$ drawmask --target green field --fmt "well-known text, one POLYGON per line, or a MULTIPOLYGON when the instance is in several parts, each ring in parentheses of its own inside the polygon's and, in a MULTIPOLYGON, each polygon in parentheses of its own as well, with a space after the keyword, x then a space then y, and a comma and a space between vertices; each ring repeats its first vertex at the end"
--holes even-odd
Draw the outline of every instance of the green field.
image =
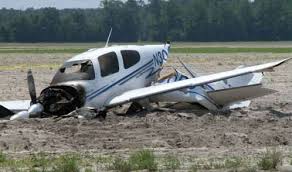
MULTIPOLYGON (((224 43, 217 42, 215 43, 173 43, 171 51, 173 53, 292 53, 292 46, 291 42, 233 42, 235 43, 230 42, 224 43)), ((80 53, 92 48, 96 48, 103 47, 104 43, 41 43, 29 44, 11 43, 7 44, 3 43, 0 43, 0 53, 4 54, 13 53, 28 53, 32 54, 49 53, 80 53)), ((142 43, 137 44, 156 44, 154 43, 149 43, 146 42, 142 43)), ((128 43, 117 43, 122 45, 128 43)), ((114 42, 113 45, 117 45, 114 42)), ((132 42, 128 44, 133 44, 132 42)))

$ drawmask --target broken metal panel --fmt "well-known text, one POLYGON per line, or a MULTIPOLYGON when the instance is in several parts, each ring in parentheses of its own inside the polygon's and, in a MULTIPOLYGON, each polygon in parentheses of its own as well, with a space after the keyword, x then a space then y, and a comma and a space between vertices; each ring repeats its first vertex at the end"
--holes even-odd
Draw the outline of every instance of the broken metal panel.
POLYGON ((51 83, 51 85, 55 85, 59 83, 70 81, 87 80, 94 80, 95 78, 95 73, 93 65, 91 61, 89 60, 84 60, 80 61, 66 62, 58 71, 54 77, 51 83))
POLYGON ((223 107, 222 110, 229 110, 241 108, 245 108, 250 106, 251 102, 250 100, 245 100, 247 101, 243 101, 233 102, 223 107))
POLYGON ((38 102, 42 104, 44 107, 44 114, 47 115, 58 115, 58 116, 66 114, 71 112, 74 110, 83 106, 85 102, 85 93, 83 87, 79 86, 75 87, 71 86, 50 86, 42 91, 38 99, 38 102))
MULTIPOLYGON (((193 87, 188 89, 166 93, 152 97, 151 98, 151 102, 172 102, 181 102, 198 103, 210 110, 214 110, 215 111, 221 109, 230 109, 249 106, 250 101, 244 101, 246 100, 262 96, 269 94, 274 93, 274 90, 262 88, 261 83, 263 77, 263 73, 252 73, 240 76, 207 84, 200 86, 193 87)), ((175 74, 169 75, 158 82, 162 83, 161 84, 174 82, 184 80, 188 77, 176 70, 175 74)))
MULTIPOLYGON (((202 86, 198 86, 181 90, 171 92, 162 94, 155 96, 150 97, 150 101, 153 102, 180 102, 197 103, 210 110, 215 111, 219 108, 212 99, 210 99, 206 93, 206 89, 208 85, 204 85, 202 86)), ((170 73, 172 74, 167 76, 169 77, 164 77, 158 82, 161 84, 169 83, 188 79, 188 77, 177 70, 175 70, 175 73, 170 73)))

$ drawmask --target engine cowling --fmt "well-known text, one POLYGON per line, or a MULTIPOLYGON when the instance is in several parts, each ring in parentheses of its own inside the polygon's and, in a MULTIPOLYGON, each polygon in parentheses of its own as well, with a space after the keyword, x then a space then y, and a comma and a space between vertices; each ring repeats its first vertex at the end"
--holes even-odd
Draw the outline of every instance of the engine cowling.
POLYGON ((38 98, 38 102, 42 104, 44 108, 43 114, 46 115, 54 115, 59 116, 67 114, 83 106, 85 101, 85 92, 82 86, 69 86, 59 85, 57 86, 50 86, 43 90, 38 98))

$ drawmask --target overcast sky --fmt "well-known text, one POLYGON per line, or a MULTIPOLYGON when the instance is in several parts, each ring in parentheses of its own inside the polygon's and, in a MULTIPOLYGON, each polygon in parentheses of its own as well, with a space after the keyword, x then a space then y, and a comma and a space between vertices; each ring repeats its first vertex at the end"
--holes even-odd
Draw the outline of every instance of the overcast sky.
POLYGON ((51 7, 55 7, 59 9, 70 8, 95 8, 99 6, 101 0, 0 0, 0 8, 5 8, 24 9, 33 7, 34 8, 51 7))

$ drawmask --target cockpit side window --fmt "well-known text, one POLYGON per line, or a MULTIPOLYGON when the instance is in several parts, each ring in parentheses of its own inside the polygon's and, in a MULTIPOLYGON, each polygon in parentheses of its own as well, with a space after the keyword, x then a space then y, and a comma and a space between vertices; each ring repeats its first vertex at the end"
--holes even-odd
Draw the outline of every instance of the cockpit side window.
POLYGON ((124 68, 127 69, 133 66, 139 62, 140 60, 140 55, 137 51, 131 50, 122 50, 121 52, 124 64, 124 68))
POLYGON ((98 58, 99 63, 100 67, 101 76, 104 77, 105 77, 118 72, 119 70, 119 64, 116 53, 115 52, 112 52, 105 54, 99 57, 98 58))

